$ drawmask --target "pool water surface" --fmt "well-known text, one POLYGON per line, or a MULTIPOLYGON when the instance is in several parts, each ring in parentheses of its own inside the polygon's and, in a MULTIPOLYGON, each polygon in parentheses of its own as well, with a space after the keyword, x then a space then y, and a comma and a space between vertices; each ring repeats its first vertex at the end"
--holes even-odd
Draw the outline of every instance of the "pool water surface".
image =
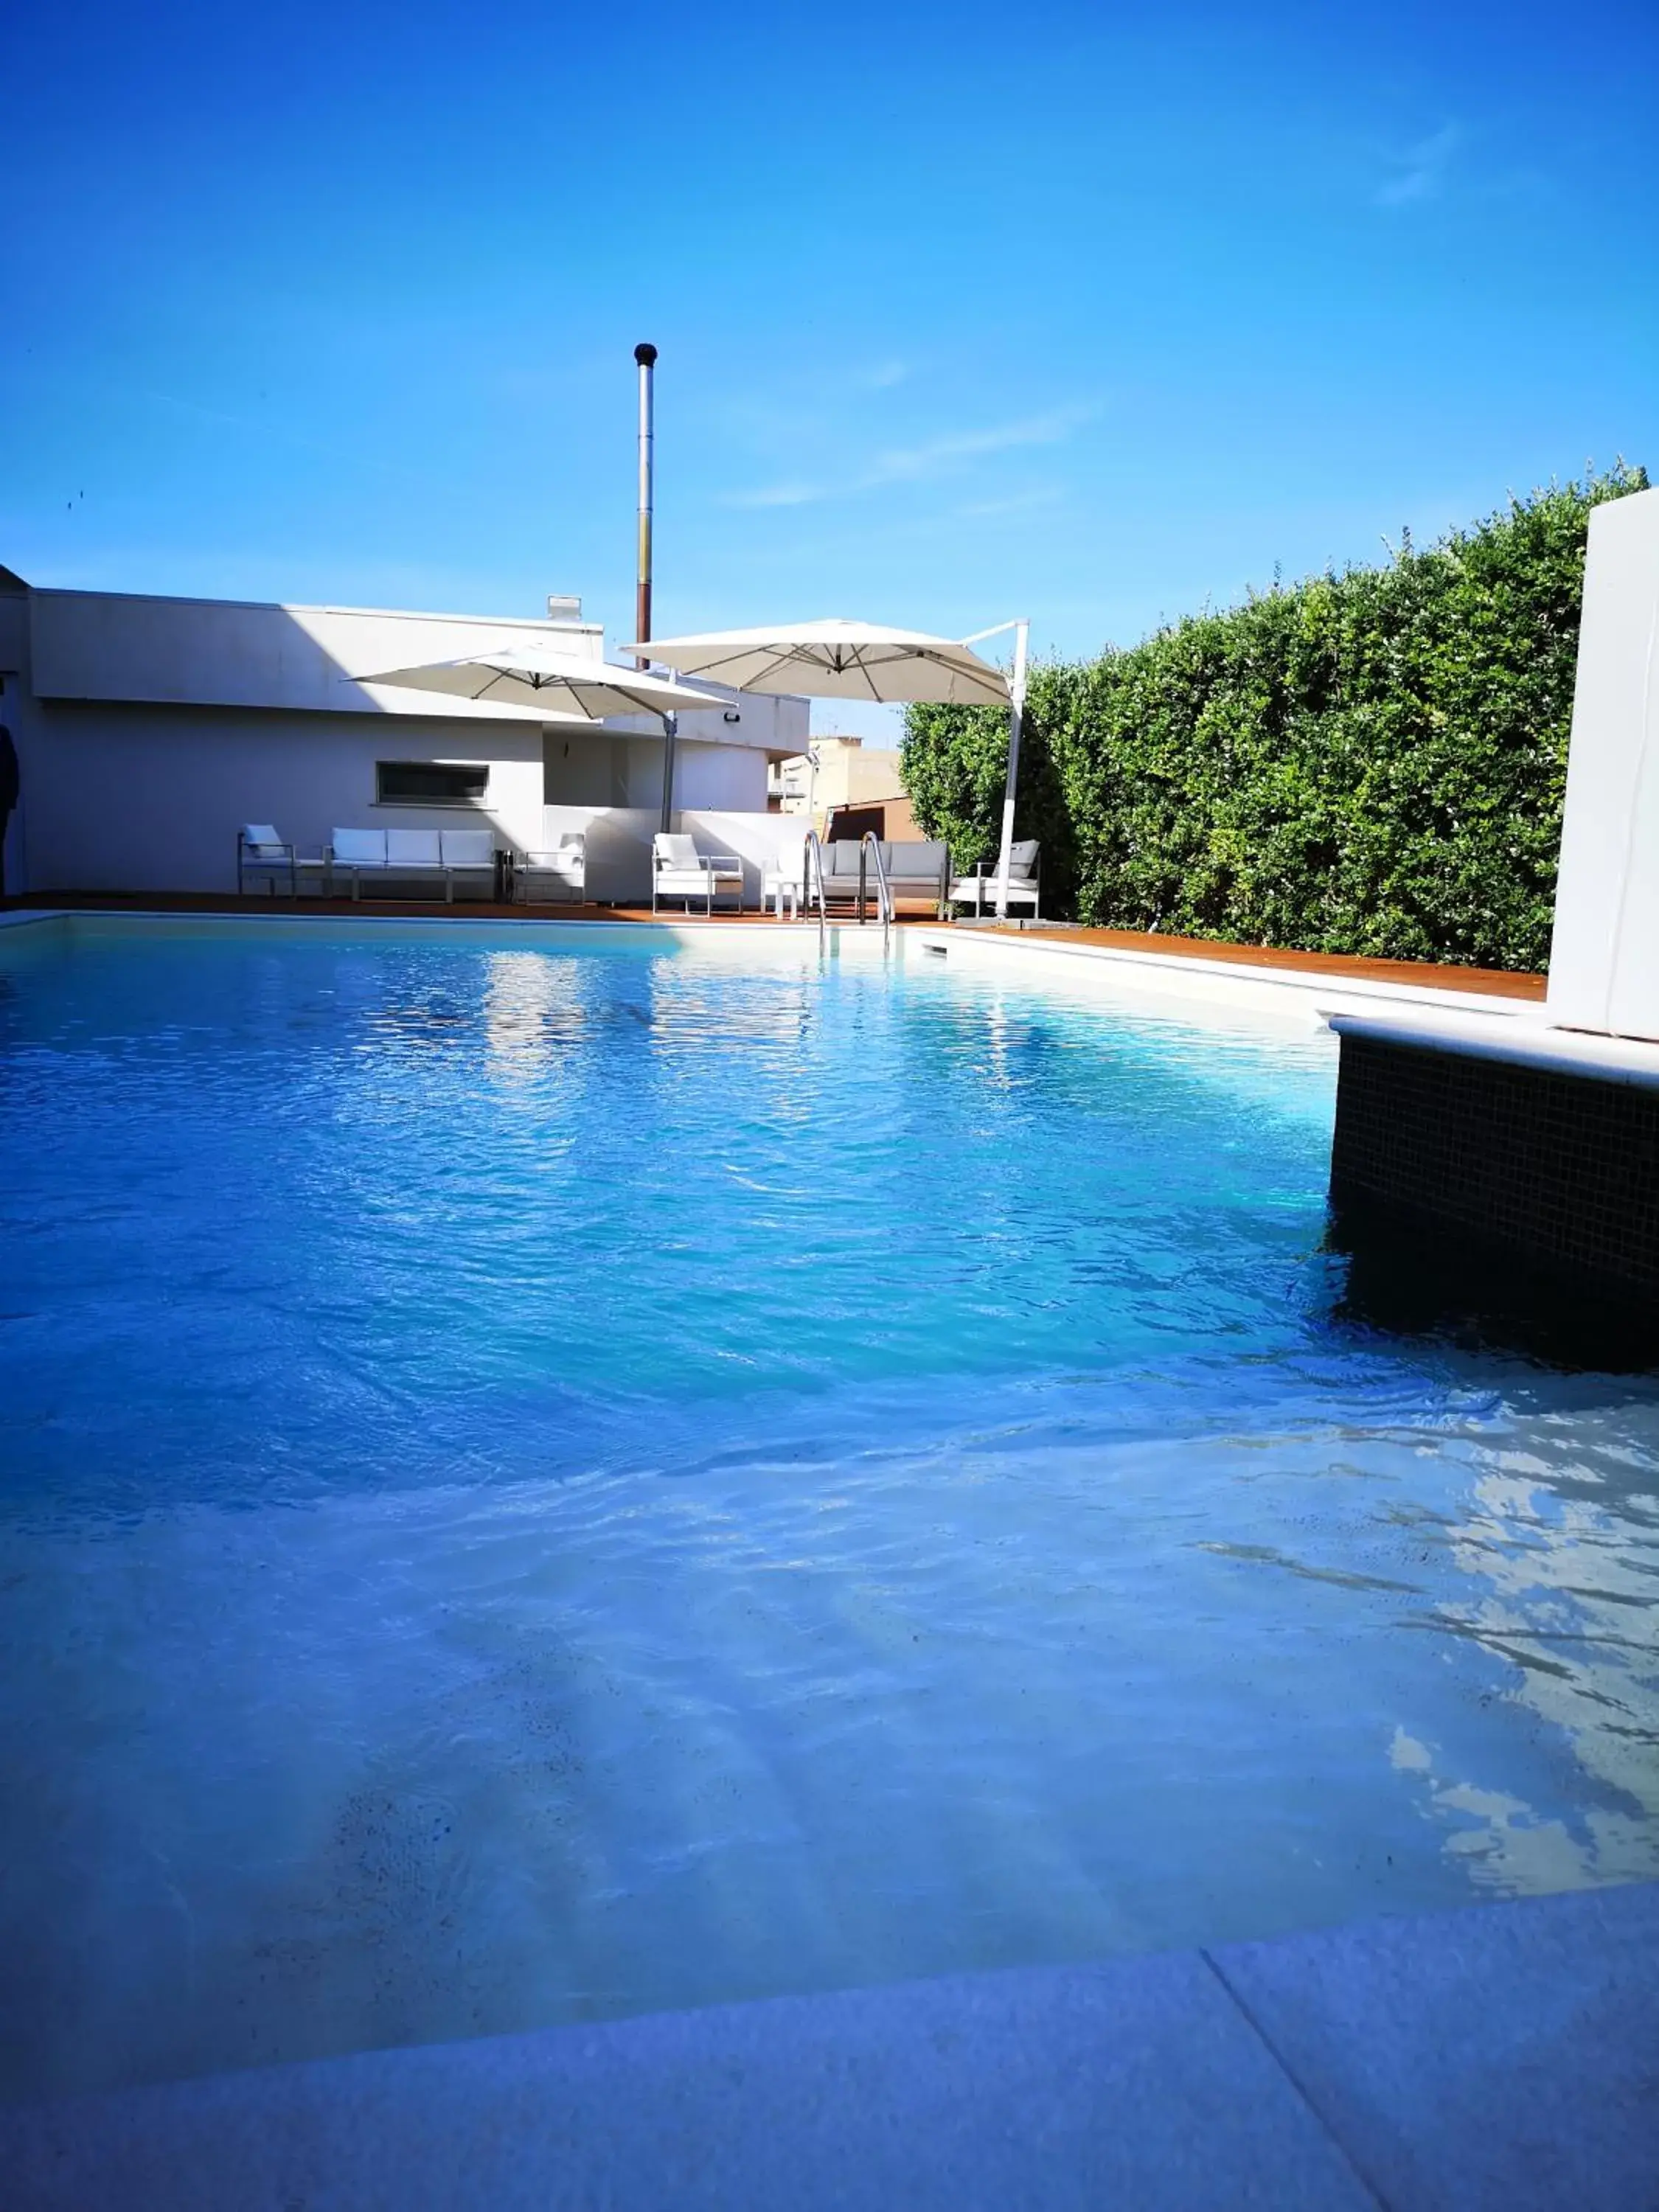
POLYGON ((15 2097, 785 1991, 1283 1932, 1348 1917, 1659 1875, 1659 1389, 1358 1326, 1324 1238, 1335 1046, 1327 1035, 1024 982, 920 957, 817 960, 812 933, 737 953, 632 932, 76 921, 0 932, 0 2094, 15 2097))

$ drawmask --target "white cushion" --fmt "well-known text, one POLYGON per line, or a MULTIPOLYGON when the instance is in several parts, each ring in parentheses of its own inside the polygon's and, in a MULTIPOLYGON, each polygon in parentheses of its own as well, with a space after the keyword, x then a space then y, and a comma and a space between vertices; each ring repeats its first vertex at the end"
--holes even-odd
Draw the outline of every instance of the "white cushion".
POLYGON ((389 830, 386 832, 388 864, 435 868, 441 865, 439 833, 432 830, 389 830))
POLYGON ((653 836, 653 854, 659 865, 683 870, 697 870, 700 866, 700 860, 694 838, 687 833, 659 833, 653 836))
POLYGON ((274 825, 268 823, 250 823, 243 826, 241 835, 244 844, 250 848, 278 847, 283 843, 274 825))
POLYGON ((1010 848, 1010 876, 1030 876, 1035 869, 1040 849, 1039 840, 1014 841, 1010 848))
POLYGON ((568 833, 561 836, 556 851, 562 854, 581 860, 585 853, 585 836, 580 833, 568 833))
POLYGON ((494 866, 493 832, 487 830, 446 830, 441 833, 441 856, 443 864, 449 867, 479 868, 494 866))
POLYGON ((381 830, 346 829, 335 828, 331 835, 334 860, 345 865, 362 866, 384 866, 386 859, 386 833, 381 830))

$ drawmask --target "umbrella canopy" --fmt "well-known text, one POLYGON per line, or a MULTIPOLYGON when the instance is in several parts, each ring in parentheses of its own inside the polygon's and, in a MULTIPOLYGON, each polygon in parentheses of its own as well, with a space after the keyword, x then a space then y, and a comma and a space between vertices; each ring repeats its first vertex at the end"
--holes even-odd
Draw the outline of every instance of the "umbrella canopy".
POLYGON ((686 675, 702 676, 745 690, 881 702, 1009 704, 1008 678, 963 643, 924 633, 837 618, 641 641, 622 649, 646 655, 686 675))
POLYGON ((636 670, 520 641, 492 652, 410 668, 364 673, 349 680, 414 689, 468 699, 540 709, 550 718, 567 714, 594 720, 614 714, 643 712, 663 715, 690 709, 726 707, 727 699, 636 670))

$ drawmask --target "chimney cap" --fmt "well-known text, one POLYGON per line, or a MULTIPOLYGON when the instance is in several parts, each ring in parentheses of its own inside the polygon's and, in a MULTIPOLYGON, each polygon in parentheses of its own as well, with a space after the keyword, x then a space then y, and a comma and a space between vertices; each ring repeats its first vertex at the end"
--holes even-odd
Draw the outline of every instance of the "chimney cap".
POLYGON ((649 343, 641 343, 635 348, 635 358, 637 363, 643 367, 652 367, 658 358, 658 349, 649 343))

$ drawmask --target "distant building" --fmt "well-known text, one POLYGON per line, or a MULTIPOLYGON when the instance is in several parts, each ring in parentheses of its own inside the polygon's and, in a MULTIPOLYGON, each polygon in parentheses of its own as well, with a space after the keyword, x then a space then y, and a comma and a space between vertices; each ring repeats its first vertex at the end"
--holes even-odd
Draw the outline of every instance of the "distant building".
POLYGON ((921 838, 901 775, 901 756, 896 750, 866 747, 857 736, 829 735, 813 739, 809 751, 777 762, 769 772, 769 802, 775 812, 810 817, 820 836, 857 836, 868 830, 883 838, 902 842, 921 838))

